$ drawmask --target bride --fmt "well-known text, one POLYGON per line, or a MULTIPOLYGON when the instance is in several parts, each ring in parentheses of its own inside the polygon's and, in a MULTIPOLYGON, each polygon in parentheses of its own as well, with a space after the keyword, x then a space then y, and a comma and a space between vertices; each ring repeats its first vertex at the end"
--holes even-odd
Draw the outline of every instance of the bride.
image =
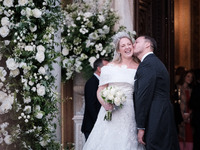
POLYGON ((113 60, 106 66, 102 67, 101 71, 99 87, 97 91, 97 96, 102 106, 98 115, 98 117, 93 129, 82 150, 144 150, 144 145, 139 144, 137 138, 137 132, 136 125, 134 108, 133 97, 134 77, 139 63, 135 57, 133 57, 133 43, 130 36, 125 32, 119 32, 114 36, 113 41, 115 45, 115 50, 113 60), (126 99, 124 103, 122 108, 114 109, 114 106, 104 101, 101 96, 101 92, 104 88, 109 86, 116 86, 126 95, 126 99), (108 110, 112 111, 112 117, 111 121, 104 120, 104 117, 108 110))

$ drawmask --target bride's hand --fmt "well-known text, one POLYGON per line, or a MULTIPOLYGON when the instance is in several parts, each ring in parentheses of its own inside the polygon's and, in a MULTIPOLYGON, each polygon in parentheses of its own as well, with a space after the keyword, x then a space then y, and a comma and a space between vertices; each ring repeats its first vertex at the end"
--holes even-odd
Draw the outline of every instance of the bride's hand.
POLYGON ((102 105, 105 109, 106 111, 111 110, 113 110, 114 106, 111 104, 107 103, 103 103, 102 105))

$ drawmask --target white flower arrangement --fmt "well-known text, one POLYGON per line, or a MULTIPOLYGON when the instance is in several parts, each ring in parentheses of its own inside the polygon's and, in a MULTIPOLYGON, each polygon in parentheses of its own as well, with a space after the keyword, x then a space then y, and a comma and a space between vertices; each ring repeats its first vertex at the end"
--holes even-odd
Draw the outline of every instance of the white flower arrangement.
MULTIPOLYGON (((105 88, 101 91, 101 96, 103 100, 107 103, 114 105, 115 107, 119 107, 122 108, 123 104, 126 100, 126 96, 122 91, 122 90, 115 86, 109 86, 105 88)), ((106 116, 105 114, 104 120, 111 121, 112 117, 112 111, 107 111, 106 116)))
POLYGON ((62 75, 63 81, 69 80, 69 79, 73 78, 74 73, 79 73, 83 71, 86 73, 92 70, 92 65, 95 60, 100 57, 106 57, 110 58, 113 53, 112 37, 115 33, 114 26, 117 22, 119 18, 117 14, 111 7, 111 1, 107 0, 101 10, 97 0, 89 3, 74 3, 68 6, 64 9, 64 13, 65 19, 63 24, 64 24, 62 32, 62 53, 61 57, 62 61, 62 65, 61 63, 63 73, 62 75))
POLYGON ((55 125, 51 121, 56 117, 58 97, 54 90, 56 89, 55 84, 55 77, 50 73, 53 69, 52 65, 56 60, 56 59, 59 54, 55 52, 55 45, 59 44, 55 40, 55 34, 61 25, 62 13, 58 0, 43 0, 39 1, 35 0, 0 0, 0 119, 0 149, 60 149, 60 144, 55 139, 55 125), (48 127, 50 123, 52 127, 48 127), (40 136, 43 139, 39 139, 40 136))

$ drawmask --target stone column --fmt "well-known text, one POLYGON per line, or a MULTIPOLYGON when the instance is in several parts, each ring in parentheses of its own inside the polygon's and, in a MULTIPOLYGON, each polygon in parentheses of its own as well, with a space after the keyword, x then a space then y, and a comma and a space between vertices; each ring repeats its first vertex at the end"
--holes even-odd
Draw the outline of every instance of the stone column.
POLYGON ((83 146, 85 142, 85 139, 83 133, 81 131, 81 127, 83 118, 84 110, 84 86, 86 81, 85 80, 82 75, 83 74, 76 74, 74 78, 73 94, 74 110, 74 116, 73 118, 74 122, 74 126, 75 132, 74 130, 75 136, 74 134, 75 140, 75 150, 82 150, 83 146))

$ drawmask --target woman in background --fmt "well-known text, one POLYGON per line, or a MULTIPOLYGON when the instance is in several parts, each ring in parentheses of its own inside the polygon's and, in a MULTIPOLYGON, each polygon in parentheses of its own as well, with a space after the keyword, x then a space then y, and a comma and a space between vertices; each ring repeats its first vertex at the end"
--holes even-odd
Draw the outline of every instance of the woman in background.
POLYGON ((180 149, 183 150, 192 150, 193 145, 192 130, 190 122, 191 109, 190 111, 189 106, 189 102, 192 90, 194 83, 194 75, 192 71, 186 71, 181 77, 177 83, 177 87, 179 92, 180 102, 180 108, 183 120, 179 126, 179 131, 180 149))

